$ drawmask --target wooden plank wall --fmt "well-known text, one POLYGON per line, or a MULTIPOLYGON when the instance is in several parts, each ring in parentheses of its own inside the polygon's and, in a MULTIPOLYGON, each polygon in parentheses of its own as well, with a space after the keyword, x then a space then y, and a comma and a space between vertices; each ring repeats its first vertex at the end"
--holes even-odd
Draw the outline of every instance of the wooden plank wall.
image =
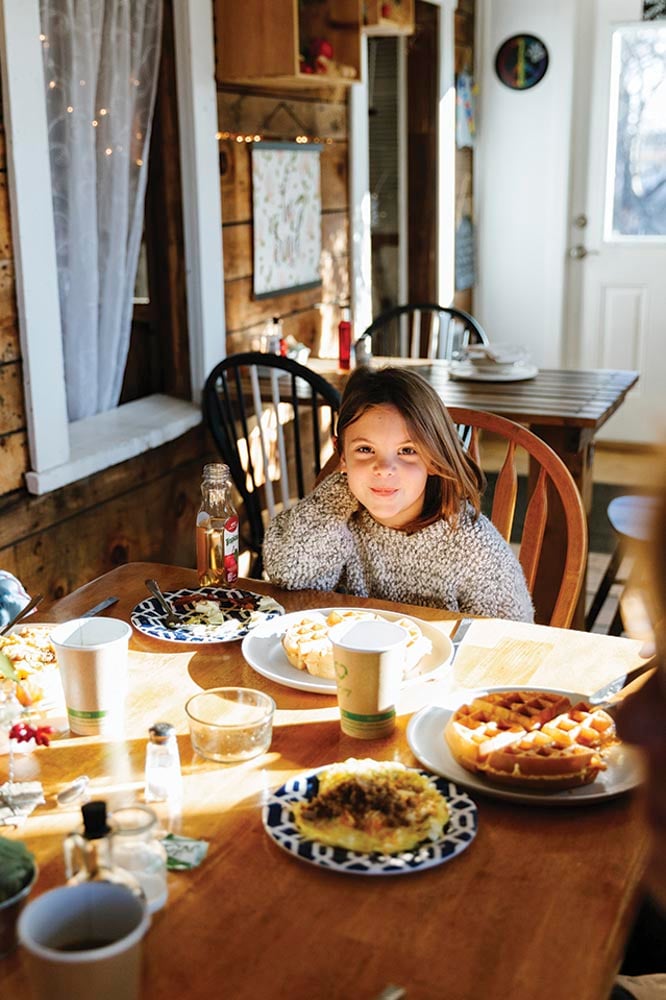
POLYGON ((251 339, 275 316, 281 317, 284 333, 311 348, 313 356, 335 356, 340 308, 349 302, 349 244, 347 87, 283 91, 254 87, 230 87, 218 84, 218 101, 227 337, 228 352, 246 349, 251 339), (322 251, 321 263, 322 287, 256 300, 252 297, 252 223, 251 142, 243 141, 246 135, 291 142, 300 135, 321 139, 322 251))
MULTIPOLYGON (((455 12, 455 73, 474 70, 474 28, 475 0, 458 0, 458 6, 455 12)), ((456 150, 455 166, 456 212, 456 226, 463 215, 473 217, 473 149, 469 147, 456 150)), ((473 314, 474 310, 473 289, 455 292, 453 305, 473 314)))

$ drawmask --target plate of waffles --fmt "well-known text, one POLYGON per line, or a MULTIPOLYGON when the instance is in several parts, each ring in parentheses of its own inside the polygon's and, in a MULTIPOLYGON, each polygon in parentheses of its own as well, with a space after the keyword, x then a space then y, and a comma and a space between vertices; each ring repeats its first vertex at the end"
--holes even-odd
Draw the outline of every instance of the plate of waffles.
POLYGON ((623 794, 641 783, 643 776, 640 758, 636 752, 618 740, 611 717, 588 704, 583 694, 558 689, 540 688, 524 689, 488 688, 463 692, 447 707, 427 706, 411 718, 407 731, 407 740, 414 755, 424 767, 465 787, 489 796, 517 803, 553 806, 588 805, 623 794))
POLYGON ((296 689, 322 694, 337 696, 336 684, 333 670, 332 647, 328 634, 330 628, 345 621, 379 618, 402 625, 409 633, 403 688, 440 678, 452 657, 453 647, 450 638, 428 621, 394 612, 369 608, 332 608, 328 607, 289 613, 260 625, 244 638, 241 648, 244 658, 257 673, 279 684, 296 689))

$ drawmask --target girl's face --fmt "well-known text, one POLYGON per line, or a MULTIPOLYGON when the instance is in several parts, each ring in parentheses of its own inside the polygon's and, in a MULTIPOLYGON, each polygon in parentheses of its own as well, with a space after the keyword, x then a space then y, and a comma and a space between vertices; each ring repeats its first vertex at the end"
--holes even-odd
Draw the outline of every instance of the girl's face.
POLYGON ((340 468, 347 473, 349 488, 354 495, 366 508, 378 523, 400 529, 422 513, 428 470, 426 460, 420 453, 419 447, 412 439, 404 419, 396 407, 390 404, 381 404, 368 409, 345 429, 340 468))

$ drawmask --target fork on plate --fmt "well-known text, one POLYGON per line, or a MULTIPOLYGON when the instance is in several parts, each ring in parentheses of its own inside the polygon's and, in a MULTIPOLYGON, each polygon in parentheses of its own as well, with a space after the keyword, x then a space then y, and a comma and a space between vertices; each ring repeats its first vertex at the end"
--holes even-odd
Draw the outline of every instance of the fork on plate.
POLYGON ((175 612, 173 608, 166 599, 155 579, 146 579, 145 584, 151 594, 155 597, 164 613, 164 623, 167 628, 178 628, 183 624, 183 620, 181 616, 175 612))

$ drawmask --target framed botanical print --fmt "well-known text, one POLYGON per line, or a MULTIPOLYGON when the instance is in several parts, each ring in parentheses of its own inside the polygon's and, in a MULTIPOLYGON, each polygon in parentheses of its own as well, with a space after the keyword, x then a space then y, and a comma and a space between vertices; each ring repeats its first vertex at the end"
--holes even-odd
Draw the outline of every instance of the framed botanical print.
POLYGON ((320 162, 320 145, 314 144, 259 142, 252 146, 253 262, 253 293, 255 298, 263 298, 320 285, 321 227, 320 162))

